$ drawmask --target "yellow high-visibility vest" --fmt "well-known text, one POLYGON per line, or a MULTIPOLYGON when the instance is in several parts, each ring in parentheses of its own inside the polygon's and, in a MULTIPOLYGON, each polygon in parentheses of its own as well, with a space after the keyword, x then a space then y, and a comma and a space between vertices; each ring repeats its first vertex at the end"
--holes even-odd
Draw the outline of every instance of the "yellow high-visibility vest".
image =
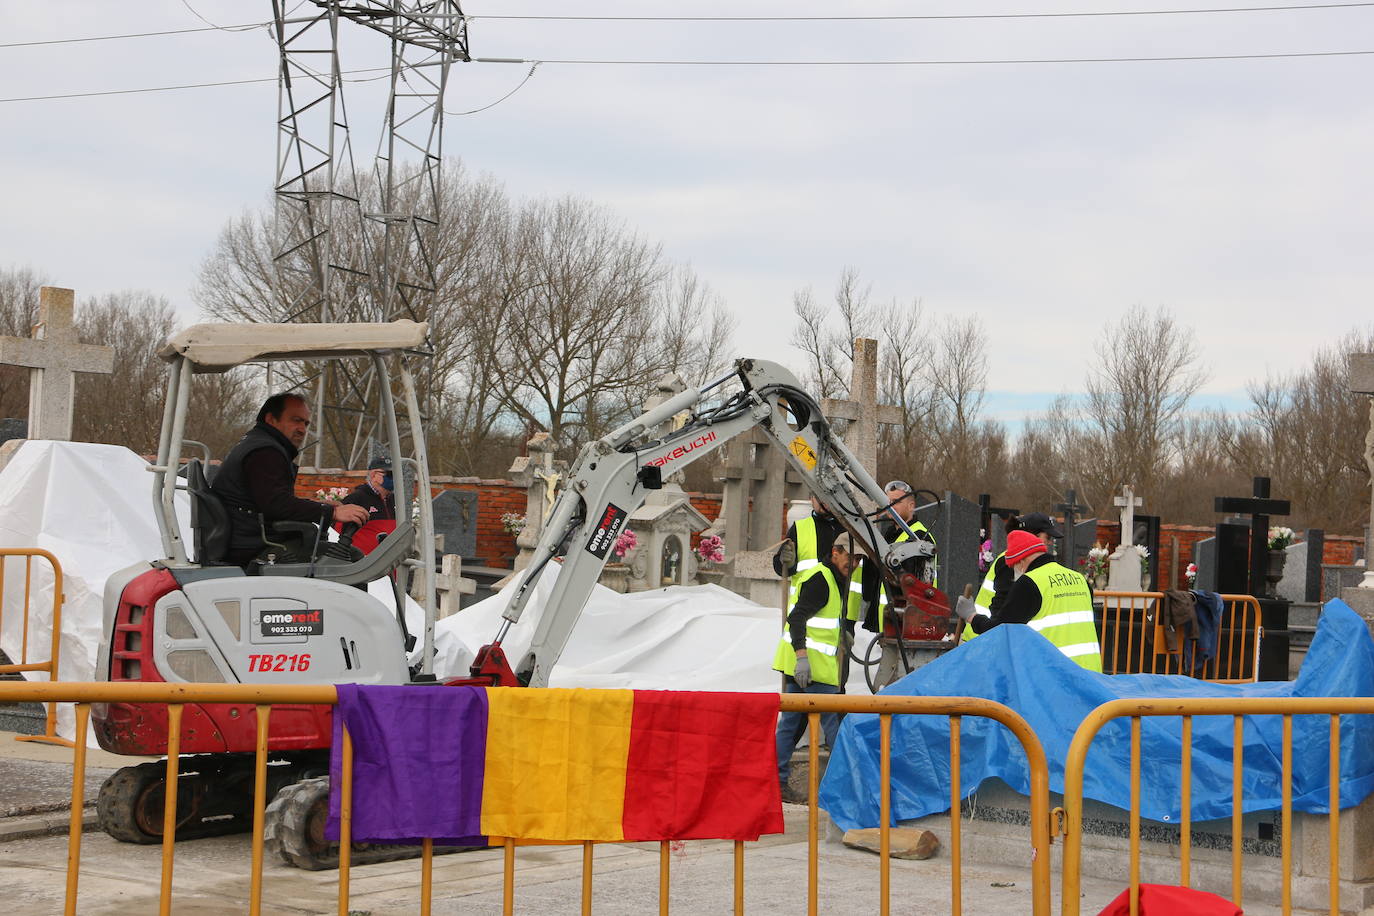
MULTIPOLYGON (((840 617, 843 604, 841 592, 829 565, 817 564, 800 575, 800 582, 791 593, 789 606, 794 608, 802 585, 813 576, 822 575, 829 586, 829 595, 826 605, 807 621, 805 645, 813 681, 838 686, 839 678, 840 617)), ((774 668, 788 675, 795 674, 797 657, 785 623, 781 641, 775 653, 774 668)))

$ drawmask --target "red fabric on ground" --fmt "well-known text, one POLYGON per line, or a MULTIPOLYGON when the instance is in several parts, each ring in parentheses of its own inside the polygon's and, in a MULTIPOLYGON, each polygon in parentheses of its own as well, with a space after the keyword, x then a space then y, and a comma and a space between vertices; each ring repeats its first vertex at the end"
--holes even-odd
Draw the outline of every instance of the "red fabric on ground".
MULTIPOLYGON (((1139 889, 1139 902, 1138 913, 1142 916, 1243 916, 1242 910, 1229 900, 1211 893, 1183 887, 1152 884, 1140 884, 1139 889)), ((1130 892, 1128 887, 1097 916, 1130 916, 1130 892)))
POLYGON ((626 776, 623 824, 626 841, 720 838, 751 841, 784 830, 777 767, 774 730, 778 708, 777 694, 688 692, 636 690, 626 776))

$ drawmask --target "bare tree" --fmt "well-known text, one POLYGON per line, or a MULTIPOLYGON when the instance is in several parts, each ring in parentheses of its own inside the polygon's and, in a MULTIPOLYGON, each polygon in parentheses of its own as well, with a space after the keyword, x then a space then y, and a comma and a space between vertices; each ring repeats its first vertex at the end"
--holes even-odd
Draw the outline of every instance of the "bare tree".
POLYGON ((1135 308, 1104 331, 1095 368, 1089 373, 1084 417, 1093 448, 1084 456, 1092 465, 1084 469, 1095 487, 1097 500, 1127 484, 1146 494, 1154 494, 1167 468, 1178 456, 1188 403, 1206 378, 1192 334, 1162 308, 1151 313, 1135 308))
MULTIPOLYGON (((0 270, 0 336, 30 337, 37 315, 40 288, 48 284, 46 278, 29 267, 0 270)), ((14 366, 0 366, 0 417, 21 417, 27 415, 29 370, 14 366)))
POLYGON ((1316 352, 1309 367, 1290 376, 1272 376, 1247 387, 1253 405, 1248 424, 1235 426, 1228 441, 1230 463, 1245 476, 1270 476, 1276 493, 1293 501, 1293 521, 1341 531, 1356 531, 1365 521, 1370 476, 1363 457, 1364 432, 1369 422, 1369 399, 1348 390, 1348 360, 1352 353, 1374 352, 1374 326, 1350 331, 1339 340, 1316 352))
POLYGON ((839 327, 831 327, 829 309, 819 304, 809 286, 793 294, 793 307, 798 323, 793 330, 790 342, 803 353, 807 367, 802 380, 819 398, 840 398, 847 393, 852 364, 854 340, 860 337, 872 337, 875 312, 870 303, 871 286, 860 284, 857 269, 847 266, 842 271, 835 290, 833 301, 839 327))

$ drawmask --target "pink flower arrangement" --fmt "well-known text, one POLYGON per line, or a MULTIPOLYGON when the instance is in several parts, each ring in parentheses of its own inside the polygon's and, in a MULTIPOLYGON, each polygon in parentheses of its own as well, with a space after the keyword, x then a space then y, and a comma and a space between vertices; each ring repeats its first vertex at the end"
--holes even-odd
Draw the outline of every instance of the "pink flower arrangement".
POLYGON ((617 559, 622 558, 637 546, 637 536, 633 530, 627 528, 620 533, 617 538, 613 548, 613 552, 617 559))
POLYGON ((1189 588, 1195 587, 1198 571, 1196 563, 1189 563, 1186 568, 1184 574, 1185 580, 1189 588))
POLYGON ((351 491, 346 487, 330 487, 318 489, 315 493, 316 500, 332 503, 341 503, 344 498, 348 496, 351 491))
POLYGON ((701 537, 695 549, 700 561, 714 563, 721 563, 724 559, 723 541, 719 535, 708 535, 701 537))

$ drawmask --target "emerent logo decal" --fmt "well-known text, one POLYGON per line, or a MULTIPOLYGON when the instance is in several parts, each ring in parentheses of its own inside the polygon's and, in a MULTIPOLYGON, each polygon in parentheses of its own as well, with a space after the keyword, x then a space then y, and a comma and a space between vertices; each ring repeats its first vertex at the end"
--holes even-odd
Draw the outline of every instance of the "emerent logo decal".
POLYGON ((650 466, 661 466, 668 462, 682 457, 699 448, 703 447, 717 440, 717 434, 713 432, 707 432, 693 440, 675 448, 670 452, 650 460, 646 464, 650 466))
POLYGON ((323 609, 307 609, 302 611, 277 611, 263 612, 260 617, 261 632, 263 636, 282 636, 323 635, 323 609))

